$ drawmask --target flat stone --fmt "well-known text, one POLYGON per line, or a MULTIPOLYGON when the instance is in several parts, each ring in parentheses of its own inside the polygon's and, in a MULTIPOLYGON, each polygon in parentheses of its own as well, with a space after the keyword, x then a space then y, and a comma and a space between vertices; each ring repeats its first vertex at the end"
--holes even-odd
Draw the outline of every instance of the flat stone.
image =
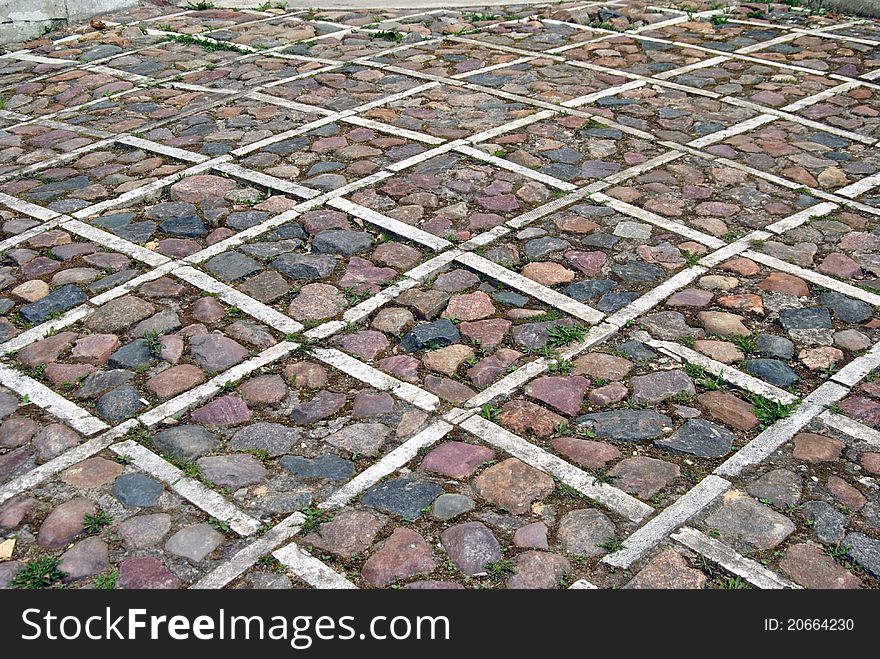
POLYGON ((199 299, 192 305, 192 313, 194 318, 200 322, 211 324, 216 323, 224 317, 226 312, 224 306, 214 297, 207 296, 199 299))
MULTIPOLYGON (((128 343, 117 350, 110 355, 108 361, 108 366, 115 369, 129 369, 133 370, 150 365, 153 361, 155 357, 152 348, 146 340, 141 338, 128 343)), ((109 377, 102 374, 96 374, 96 377, 109 377)))
POLYGON ((800 381, 800 378, 788 365, 781 361, 773 359, 753 359, 742 362, 742 365, 747 372, 772 384, 779 387, 788 387, 800 381))
POLYGON ((100 313, 91 314, 83 323, 90 331, 116 334, 152 316, 157 310, 154 305, 133 295, 126 295, 108 302, 100 308, 100 313))
POLYGON ((170 553, 188 560, 194 563, 200 563, 223 543, 223 535, 213 528, 210 524, 202 523, 183 528, 169 538, 165 545, 165 549, 170 553))
POLYGON ((876 401, 860 396, 849 396, 840 403, 841 408, 846 415, 851 417, 856 420, 873 427, 880 424, 880 404, 876 401))
POLYGON ((291 413, 291 419, 298 425, 306 426, 334 415, 345 405, 346 399, 346 394, 327 391, 321 391, 307 402, 301 403, 295 407, 291 413))
POLYGON ((866 573, 875 579, 880 579, 880 540, 873 539, 859 532, 851 532, 844 539, 841 545, 847 548, 846 553, 848 558, 854 560, 863 567, 866 573))
POLYGON ((812 530, 818 540, 826 544, 836 545, 843 540, 848 521, 848 517, 826 502, 822 501, 808 501, 802 504, 802 512, 805 518, 812 523, 812 530))
POLYGON ((237 455, 201 457, 197 462, 202 471, 203 477, 221 487, 228 487, 232 489, 236 489, 259 482, 266 478, 268 473, 262 463, 252 455, 237 455))
POLYGON ((698 318, 708 334, 712 334, 720 336, 749 336, 752 332, 742 323, 743 317, 725 312, 702 311, 698 314, 698 318))
POLYGON ((543 402, 566 414, 573 416, 577 414, 582 406, 585 394, 590 385, 590 381, 582 376, 549 376, 536 378, 526 386, 526 394, 543 402))
POLYGON ((117 582, 117 589, 176 589, 181 587, 181 580, 175 575, 158 559, 151 557, 141 557, 139 558, 129 558, 122 561, 119 565, 119 578, 117 582))
POLYGON ((209 373, 221 372, 242 361, 248 354, 246 349, 236 342, 220 334, 206 334, 191 337, 189 341, 190 353, 196 364, 203 370, 209 373))
POLYGON ((835 332, 833 336, 834 344, 850 352, 858 352, 866 350, 872 345, 870 338, 858 330, 850 329, 835 332))
POLYGON ((170 455, 176 458, 186 460, 194 460, 208 453, 221 449, 221 444, 211 432, 199 426, 185 424, 163 430, 155 434, 152 439, 154 445, 161 453, 170 455))
POLYGON ((823 548, 811 542, 792 545, 786 548, 784 557, 780 562, 779 566, 783 573, 800 585, 806 588, 817 589, 856 589, 861 587, 861 582, 859 578, 847 570, 824 552, 823 548))
POLYGON ((565 552, 578 556, 598 556, 606 552, 601 546, 615 536, 616 532, 615 524, 604 514, 597 509, 577 509, 566 513, 560 521, 557 536, 559 542, 565 552))
POLYGON ((548 549, 548 527, 542 522, 535 522, 521 527, 514 533, 513 541, 515 546, 520 548, 543 549, 548 549))
POLYGON ((486 318, 495 314, 496 310, 490 297, 485 293, 481 291, 474 292, 476 293, 453 295, 450 299, 448 304, 442 315, 444 318, 455 319, 462 321, 473 321, 486 318))
POLYGON ((289 364, 285 367, 284 375, 287 381, 293 386, 298 388, 319 389, 327 386, 328 380, 327 370, 323 367, 315 363, 306 361, 289 364))
POLYGON ((353 462, 332 454, 323 454, 313 458, 307 458, 299 456, 288 455, 281 459, 279 464, 301 480, 318 479, 326 479, 336 481, 348 480, 353 475, 355 467, 353 462))
POLYGON ((756 498, 766 500, 780 507, 788 507, 797 505, 801 500, 802 479, 799 475, 786 469, 773 469, 747 485, 746 491, 756 498))
POLYGON ((184 364, 169 368, 148 380, 146 386, 152 393, 161 399, 170 398, 191 389, 205 381, 205 375, 203 371, 191 364, 184 364))
POLYGON ((702 329, 690 327, 687 322, 684 316, 678 312, 661 312, 652 314, 640 320, 639 324, 654 337, 660 340, 677 340, 686 336, 690 336, 701 338, 706 334, 702 329))
POLYGON ((638 403, 656 404, 680 394, 691 396, 695 395, 696 391, 692 380, 684 371, 678 370, 657 372, 632 378, 631 384, 633 389, 632 400, 638 403))
POLYGON ((811 294, 807 283, 802 279, 793 275, 782 273, 772 273, 759 283, 758 287, 764 291, 771 292, 780 293, 797 297, 807 297, 811 294))
POLYGON ((759 421, 755 414, 754 406, 729 393, 720 391, 710 391, 699 395, 696 400, 699 405, 714 419, 738 430, 747 431, 757 426, 759 421))
POLYGON ((252 258, 243 254, 231 251, 220 254, 210 259, 206 262, 204 267, 213 275, 224 282, 230 282, 238 280, 260 272, 264 267, 252 258))
POLYGON ((413 314, 408 310, 400 308, 385 308, 378 312, 372 321, 371 325, 374 329, 396 335, 414 324, 415 320, 413 314))
POLYGON ((793 437, 794 448, 792 454, 795 459, 811 463, 830 462, 838 460, 845 445, 843 441, 812 433, 799 433, 793 437))
POLYGON ((462 573, 468 576, 484 573, 486 564, 501 559, 500 545, 488 527, 479 522, 470 522, 453 526, 440 533, 441 544, 452 561, 462 573))
POLYGON ((680 476, 680 468, 675 464, 643 456, 637 456, 620 461, 608 474, 615 479, 614 486, 643 499, 647 499, 664 489, 671 483, 680 476))
POLYGON ((474 474, 481 464, 494 459, 494 452, 487 447, 456 441, 448 441, 431 450, 424 458, 421 463, 421 468, 426 471, 440 474, 451 478, 460 479, 467 478, 474 474))
POLYGON ((422 358, 422 363, 430 369, 444 374, 450 376, 454 376, 459 367, 474 356, 474 352, 472 348, 459 344, 454 344, 449 346, 430 351, 424 354, 422 358))
POLYGON ((829 329, 832 327, 830 314, 828 309, 824 307, 813 307, 811 308, 790 308, 782 309, 779 314, 779 321, 783 328, 787 330, 822 329, 829 329))
POLYGON ((548 475, 515 458, 509 458, 480 473, 474 481, 473 486, 476 493, 488 502, 515 514, 522 514, 528 511, 532 503, 543 498, 551 493, 555 487, 554 482, 548 475))
POLYGON ((564 319, 543 322, 531 323, 526 323, 514 326, 511 332, 512 337, 517 346, 530 350, 534 350, 545 347, 550 340, 550 330, 555 327, 566 326, 571 327, 575 323, 569 318, 562 318, 564 319))
POLYGON ((19 310, 19 316, 29 323, 36 324, 44 322, 52 315, 59 312, 63 312, 85 302, 88 298, 75 284, 68 284, 50 293, 34 302, 24 305, 19 310))
POLYGON ((408 477, 402 477, 386 481, 373 486, 366 490, 361 497, 361 502, 365 505, 411 520, 417 519, 425 508, 429 506, 437 496, 443 493, 442 487, 430 482, 419 481, 408 477))
POLYGON ((766 357, 787 360, 793 359, 794 353, 794 344, 787 338, 769 334, 761 334, 758 338, 756 344, 757 354, 766 357))
POLYGON ((475 503, 472 498, 459 494, 451 494, 447 493, 441 495, 432 503, 431 516, 435 519, 442 521, 447 521, 474 509, 475 503))
POLYGON ((683 306, 704 307, 711 302, 713 295, 710 291, 699 289, 688 288, 674 294, 664 303, 668 306, 683 306))
POLYGON ((734 344, 726 341, 710 340, 701 339, 703 340, 696 340, 694 346, 697 351, 715 360, 725 364, 730 364, 743 360, 745 356, 734 344))
POLYGON ((146 508, 155 504, 164 490, 164 486, 159 482, 140 473, 130 473, 121 475, 116 479, 112 491, 114 497, 127 506, 146 508))
POLYGON ((355 423, 344 427, 338 431, 324 438, 325 442, 338 449, 354 454, 368 456, 376 455, 385 442, 391 431, 388 427, 379 423, 355 423))
POLYGON ((430 323, 420 324, 404 336, 399 345, 404 352, 414 352, 422 349, 443 347, 458 342, 461 336, 455 325, 447 318, 430 323))
POLYGON ((732 432, 723 427, 712 422, 701 419, 689 419, 677 431, 667 438, 656 440, 653 445, 673 453, 692 455, 705 458, 713 458, 722 457, 728 454, 736 437, 732 432))
POLYGON ((724 539, 744 544, 758 550, 765 550, 774 548, 789 536, 795 529, 794 524, 786 517, 757 501, 740 490, 733 489, 724 493, 718 506, 704 521, 705 527, 717 529, 724 539))
POLYGON ((352 414, 353 418, 358 419, 378 417, 391 413, 394 407, 394 400, 392 396, 385 392, 360 391, 356 396, 352 408, 352 414))
POLYGON ((314 238, 312 244, 312 252, 319 253, 336 254, 347 256, 368 252, 372 246, 372 237, 366 232, 343 230, 329 230, 318 233, 314 238))
POLYGON ((301 321, 315 321, 331 318, 348 308, 349 304, 342 292, 332 285, 317 283, 312 283, 301 287, 299 294, 290 302, 288 313, 293 317, 301 321))
POLYGON ((539 551, 526 551, 513 558, 514 573, 507 581, 507 587, 511 589, 548 589, 557 587, 561 581, 572 569, 569 561, 561 555, 539 551))
POLYGON ((108 550, 106 543, 97 538, 88 538, 79 542, 61 556, 58 568, 66 574, 65 581, 72 581, 97 574, 109 567, 108 550))
POLYGON ((350 510, 345 510, 334 516, 329 522, 323 523, 316 532, 310 533, 304 536, 303 540, 310 545, 347 559, 368 549, 373 543, 377 534, 387 523, 387 518, 368 511, 350 510))
POLYGON ((612 381, 618 381, 623 379, 627 376, 634 366, 632 362, 622 357, 599 352, 590 352, 574 361, 572 373, 576 375, 586 375, 593 379, 601 379, 612 381))
POLYGON ((275 406, 285 399, 288 393, 288 389, 282 377, 275 375, 263 375, 247 380, 238 388, 246 404, 253 407, 268 406, 275 406))
POLYGON ((364 564, 361 573, 364 579, 378 587, 385 586, 399 579, 430 573, 437 565, 433 557, 431 547, 420 534, 410 529, 400 527, 395 529, 391 535, 376 552, 371 555, 364 564))
POLYGON ((523 400, 513 400, 504 404, 497 420, 505 427, 518 434, 523 434, 528 431, 540 437, 545 437, 553 434, 565 418, 531 402, 523 400))
POLYGON ((112 482, 122 473, 123 467, 118 463, 99 457, 92 457, 76 464, 63 471, 60 476, 62 481, 74 487, 86 489, 97 488, 112 482))
POLYGON ((540 284, 548 287, 552 287, 560 284, 573 282, 575 276, 575 272, 566 268, 560 264, 552 262, 529 262, 522 269, 521 274, 526 277, 540 284))
POLYGON ((636 576, 622 587, 626 589, 702 589, 708 578, 701 571, 691 568, 683 556, 677 551, 673 549, 667 549, 651 559, 648 563, 636 576))
POLYGON ((865 496, 856 488, 837 476, 830 476, 826 484, 829 492, 848 509, 854 511, 858 511, 862 509, 867 501, 865 496))
POLYGON ((157 545, 167 534, 171 528, 171 517, 166 513, 156 513, 131 517, 121 522, 117 526, 120 535, 129 549, 144 549, 157 545))
POLYGON ((584 440, 571 437, 557 437, 550 442, 553 450, 579 465, 591 469, 604 467, 607 463, 620 457, 621 453, 617 448, 610 444, 589 440, 584 440))
POLYGON ((96 506, 90 501, 83 498, 73 498, 61 504, 50 513, 41 524, 37 537, 37 542, 40 546, 50 550, 62 549, 84 530, 83 517, 88 514, 93 516, 96 512, 96 506))
POLYGON ((235 395, 226 395, 214 400, 191 413, 191 419, 199 423, 211 426, 228 426, 237 425, 248 421, 251 417, 251 411, 240 396, 235 395))
POLYGON ((480 321, 464 322, 460 324, 459 329, 462 335, 478 345, 488 348, 496 346, 502 342, 512 324, 510 321, 503 319, 489 319, 480 321))
POLYGON ((871 317, 873 312, 872 307, 865 302, 848 297, 838 292, 828 291, 820 295, 818 299, 819 303, 829 308, 837 320, 847 323, 859 323, 864 321, 871 317))
POLYGON ((624 385, 618 382, 613 383, 594 389, 588 395, 589 402, 594 406, 600 407, 618 402, 625 399, 629 394, 628 388, 624 385))
POLYGON ((599 437, 623 441, 637 441, 654 438, 663 434, 664 430, 672 426, 672 420, 668 417, 651 410, 629 409, 621 409, 582 415, 575 420, 577 424, 586 426, 590 429, 599 437))

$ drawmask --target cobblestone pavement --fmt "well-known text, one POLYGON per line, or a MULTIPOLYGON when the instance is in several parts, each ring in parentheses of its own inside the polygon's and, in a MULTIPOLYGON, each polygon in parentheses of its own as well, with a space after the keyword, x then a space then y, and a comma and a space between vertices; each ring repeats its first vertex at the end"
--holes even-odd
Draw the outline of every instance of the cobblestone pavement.
POLYGON ((691 3, 691 10, 621 1, 417 13, 140 8, 9 47, 0 58, 0 310, 0 585, 180 588, 594 588, 877 588, 880 567, 880 315, 880 25, 776 4, 691 3))

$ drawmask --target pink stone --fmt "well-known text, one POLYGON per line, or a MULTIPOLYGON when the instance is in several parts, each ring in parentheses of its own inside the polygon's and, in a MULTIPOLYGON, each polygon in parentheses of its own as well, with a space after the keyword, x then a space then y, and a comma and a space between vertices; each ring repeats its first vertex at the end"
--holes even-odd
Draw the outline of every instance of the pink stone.
POLYGON ((147 383, 147 388, 155 395, 160 398, 170 398, 186 391, 205 381, 205 374, 196 366, 189 364, 185 364, 172 367, 151 378, 147 383))
POLYGON ((584 396, 591 383, 587 378, 580 376, 570 376, 566 377, 550 376, 535 379, 526 387, 526 394, 544 402, 562 412, 569 415, 577 415, 583 403, 584 396))
POLYGON ((455 295, 450 299, 446 309, 441 316, 447 318, 456 318, 462 321, 476 321, 494 315, 496 311, 491 299, 486 293, 479 291, 474 293, 468 294, 455 295))
POLYGON ((494 452, 487 447, 455 441, 451 441, 440 445, 429 452, 422 461, 421 468, 427 471, 438 473, 451 478, 460 479, 467 478, 474 474, 481 464, 494 459, 494 452))
POLYGON ((223 426, 235 425, 248 421, 251 417, 251 411, 240 397, 236 395, 225 395, 192 412, 191 417, 194 421, 208 425, 223 426))

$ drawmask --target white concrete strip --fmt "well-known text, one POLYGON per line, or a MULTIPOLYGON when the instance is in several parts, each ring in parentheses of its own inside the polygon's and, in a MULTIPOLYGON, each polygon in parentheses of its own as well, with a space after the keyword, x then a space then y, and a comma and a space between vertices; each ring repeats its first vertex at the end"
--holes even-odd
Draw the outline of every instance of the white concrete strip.
POLYGON ((873 306, 880 306, 880 296, 837 279, 798 266, 760 252, 749 250, 742 254, 754 261, 780 271, 795 275, 823 287, 863 301, 873 306))
POLYGON ((691 141, 686 145, 696 148, 701 148, 724 140, 731 137, 750 131, 777 120, 777 116, 769 114, 763 114, 746 120, 728 128, 721 130, 691 141))
POLYGON ((249 169, 233 163, 226 162, 216 165, 214 169, 249 182, 268 188, 270 192, 278 191, 290 194, 305 199, 309 199, 319 196, 319 192, 292 182, 249 169))
MULTIPOLYGON (((699 260, 700 265, 711 268, 743 252, 751 246, 750 240, 759 240, 767 238, 759 238, 767 232, 754 231, 741 239, 706 255, 699 260)), ((766 234, 768 238, 771 234, 766 234)))
POLYGON ((192 388, 140 415, 138 419, 142 424, 148 427, 153 427, 170 417, 178 417, 194 406, 200 404, 221 391, 223 386, 227 383, 237 383, 251 373, 287 355, 299 345, 285 340, 255 355, 255 356, 220 373, 201 385, 192 388))
POLYGON ((848 393, 848 389, 832 382, 826 382, 804 399, 802 403, 792 415, 778 421, 757 436, 717 468, 713 473, 724 476, 738 476, 744 468, 762 462, 769 457, 781 446, 824 410, 826 405, 835 403, 848 393))
POLYGON ((14 369, 4 365, 0 365, 0 382, 5 386, 29 401, 53 415, 81 434, 88 436, 107 429, 108 425, 46 386, 14 369))
POLYGON ((861 86, 861 83, 853 81, 845 83, 829 88, 810 96, 798 100, 781 108, 781 110, 787 113, 793 113, 822 101, 827 100, 861 86))
POLYGON ((309 554, 295 543, 290 544, 276 551, 272 555, 300 579, 311 586, 321 589, 356 589, 357 587, 350 581, 330 568, 322 562, 309 554))
POLYGON ((687 65, 681 67, 656 74, 651 77, 663 80, 673 78, 683 74, 690 73, 691 71, 698 70, 705 68, 716 67, 730 60, 728 56, 718 56, 710 59, 700 61, 693 64, 687 65))
POLYGON ((173 275, 207 292, 217 294, 219 298, 228 304, 235 306, 254 318, 285 334, 300 332, 304 326, 278 311, 223 283, 198 270, 188 266, 184 266, 173 271, 173 275))
POLYGON ((0 487, 0 504, 21 493, 30 490, 54 475, 100 452, 108 447, 131 428, 137 425, 136 421, 129 420, 83 443, 68 450, 49 461, 37 466, 18 477, 11 480, 0 487))
POLYGON ((635 80, 630 82, 603 90, 595 92, 579 97, 562 102, 561 105, 568 108, 575 108, 583 106, 609 96, 615 96, 621 93, 641 88, 648 84, 642 80, 635 80))
POLYGON ((603 558, 602 563, 626 569, 645 555, 673 531, 704 509, 721 494, 731 487, 731 482, 717 476, 709 475, 627 538, 624 542, 624 548, 603 558))
MULTIPOLYGON (((607 184, 614 184, 636 176, 673 161, 677 160, 685 155, 682 151, 671 151, 649 159, 638 165, 622 170, 603 179, 607 184)), ((680 149, 683 147, 677 144, 670 144, 669 147, 680 149)), ((592 192, 599 192, 598 188, 592 192)))
POLYGON ((458 146, 456 151, 485 162, 488 162, 500 168, 514 172, 528 178, 536 180, 559 190, 570 191, 576 190, 577 186, 543 173, 518 164, 511 161, 488 154, 481 150, 470 146, 458 146))
POLYGON ((856 182, 836 190, 834 194, 849 198, 854 198, 879 186, 880 186, 880 174, 874 174, 874 175, 863 178, 856 182))
POLYGON ((257 562, 261 557, 270 553, 300 531, 304 517, 302 513, 296 512, 281 521, 260 538, 247 545, 236 553, 229 559, 190 586, 191 589, 218 589, 222 588, 240 576, 257 562))
POLYGON ((400 137, 411 140, 434 145, 438 145, 444 143, 444 139, 415 131, 402 128, 382 123, 374 120, 356 116, 346 116, 340 120, 344 122, 400 137))
POLYGON ((617 488, 597 481, 593 476, 556 456, 495 424, 479 416, 471 416, 459 426, 483 441, 504 451, 535 468, 545 472, 571 487, 606 506, 615 512, 632 521, 640 521, 655 511, 652 507, 617 488))
POLYGON ((247 144, 232 151, 232 155, 239 157, 243 156, 268 146, 311 131, 325 125, 333 123, 337 120, 337 116, 326 116, 293 129, 267 137, 261 140, 247 144))
POLYGON ((459 146, 467 144, 465 140, 457 140, 455 141, 446 143, 429 150, 389 165, 384 168, 390 172, 399 172, 426 161, 439 155, 445 154, 459 146))
POLYGON ((401 381, 336 349, 316 348, 310 352, 316 358, 330 365, 344 373, 379 390, 392 392, 423 410, 434 411, 439 407, 440 401, 438 397, 410 384, 401 381))
POLYGON ((465 139, 467 142, 473 144, 491 140, 507 133, 549 118, 556 114, 550 110, 543 110, 498 126, 475 134, 465 139))
POLYGON ((171 147, 145 139, 131 135, 122 135, 115 140, 119 143, 167 156, 168 157, 188 162, 199 163, 211 159, 207 156, 175 147, 171 147))
POLYGON ((404 276, 415 281, 421 281, 432 275, 454 260, 463 253, 461 249, 454 248, 436 256, 422 264, 413 268, 405 273, 404 276))
POLYGON ((606 322, 619 328, 623 327, 626 323, 651 309, 676 291, 685 286, 706 272, 706 269, 700 266, 694 266, 683 270, 613 314, 606 318, 606 322))
POLYGON ((826 410, 817 417, 822 423, 847 435, 853 438, 868 443, 874 450, 880 450, 880 432, 858 421, 852 419, 841 414, 834 413, 829 410, 826 410))
POLYGON ((97 307, 99 307, 109 301, 126 294, 134 290, 142 284, 159 278, 171 272, 178 265, 172 261, 148 271, 129 280, 92 298, 90 302, 97 307))
POLYGON ((36 219, 43 221, 51 220, 59 216, 59 213, 4 193, 0 192, 0 203, 15 211, 36 219))
POLYGON ((502 225, 500 225, 478 234, 472 238, 460 244, 460 248, 465 251, 473 251, 481 247, 486 246, 502 237, 512 233, 512 230, 502 225))
POLYGON ((151 451, 132 440, 126 440, 109 447, 114 453, 128 457, 136 467, 168 485, 170 489, 217 520, 227 523, 231 529, 241 536, 250 536, 262 526, 258 520, 246 514, 219 494, 194 479, 184 476, 182 471, 151 451))
POLYGON ((850 140, 870 145, 877 143, 877 139, 842 129, 815 121, 793 114, 784 111, 771 108, 767 108, 758 104, 745 100, 729 96, 721 99, 725 103, 757 111, 766 115, 772 115, 790 122, 816 129, 826 133, 843 137, 850 140))
POLYGON ((506 225, 514 229, 518 229, 524 227, 533 222, 587 197, 589 197, 592 192, 586 188, 582 188, 573 191, 560 198, 554 199, 538 207, 520 215, 506 222, 506 225))
POLYGON ((835 373, 831 379, 838 383, 848 387, 853 387, 873 371, 880 367, 880 343, 873 346, 867 353, 858 357, 847 364, 835 373))
POLYGON ((764 227, 764 230, 780 235, 803 224, 811 219, 825 216, 840 208, 837 204, 829 202, 825 202, 796 213, 764 227))
POLYGON ((647 344, 672 356, 701 367, 715 375, 719 375, 727 382, 742 389, 785 404, 791 404, 798 400, 796 396, 784 390, 745 373, 735 368, 712 359, 696 351, 674 342, 657 340, 647 337, 645 340, 647 344))
POLYGON ((566 313, 591 324, 595 324, 604 318, 604 314, 582 303, 499 265, 472 252, 466 252, 457 257, 457 261, 487 276, 561 310, 566 313))
POLYGON ((619 212, 675 233, 702 244, 712 249, 718 249, 725 245, 724 241, 694 229, 683 224, 663 217, 641 208, 606 195, 600 191, 592 195, 592 199, 605 205, 619 212))
POLYGON ((444 438, 454 427, 444 421, 436 421, 426 428, 414 435, 332 493, 327 499, 317 506, 321 509, 332 509, 344 506, 383 478, 393 473, 417 457, 419 451, 432 445, 444 438))
POLYGON ((450 242, 411 225, 381 214, 377 212, 343 198, 338 197, 329 201, 327 205, 339 209, 360 219, 397 235, 435 250, 440 251, 452 246, 450 242))
POLYGON ((62 223, 61 227, 78 236, 99 244, 107 248, 135 259, 153 267, 164 265, 170 261, 168 257, 147 249, 104 230, 76 219, 62 223))
POLYGON ((801 589, 798 585, 778 575, 754 560, 744 557, 727 545, 716 539, 711 538, 691 527, 685 527, 670 535, 673 539, 711 561, 719 565, 729 572, 744 579, 753 585, 761 589, 801 589))

